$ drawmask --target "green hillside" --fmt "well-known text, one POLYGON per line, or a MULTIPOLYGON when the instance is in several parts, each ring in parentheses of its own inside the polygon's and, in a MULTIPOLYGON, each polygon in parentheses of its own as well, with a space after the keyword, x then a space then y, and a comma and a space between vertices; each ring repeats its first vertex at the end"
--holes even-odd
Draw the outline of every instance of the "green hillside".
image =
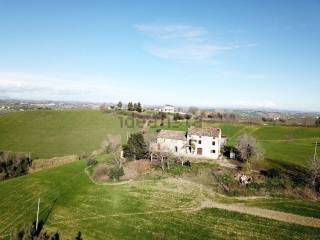
POLYGON ((320 128, 298 127, 276 126, 247 125, 219 124, 223 132, 230 136, 230 144, 234 144, 238 135, 246 132, 253 135, 261 144, 265 150, 265 161, 261 163, 264 166, 268 166, 277 163, 295 164, 306 168, 309 160, 313 156, 314 150, 314 144, 317 138, 320 138, 320 128), (228 133, 233 127, 234 131, 229 135, 228 133), (238 129, 234 129, 234 125, 238 127, 238 129))
MULTIPOLYGON (((12 113, 0 116, 0 149, 25 152, 31 152, 34 157, 46 158, 63 155, 89 153, 100 147, 102 141, 107 138, 107 134, 119 134, 125 139, 127 131, 133 130, 122 127, 118 115, 106 114, 93 110, 65 110, 63 111, 36 111, 12 113)), ((216 123, 216 124, 207 123, 203 123, 203 127, 210 126, 220 127, 224 135, 227 135, 230 144, 234 144, 237 137, 241 134, 246 132, 254 135, 266 150, 265 156, 266 160, 262 165, 269 165, 277 162, 281 162, 305 166, 308 160, 313 154, 313 145, 316 138, 320 138, 320 128, 314 128, 277 126, 248 125, 244 124, 216 123)), ((166 125, 162 128, 178 130, 187 130, 188 126, 182 123, 173 123, 169 126, 166 125)), ((159 126, 150 125, 150 131, 154 132, 159 126)))
POLYGON ((286 223, 218 209, 209 209, 195 210, 200 203, 207 198, 199 187, 190 184, 182 183, 175 179, 168 179, 140 182, 133 182, 129 184, 111 186, 93 184, 84 172, 85 164, 81 161, 64 165, 56 168, 45 170, 26 176, 0 182, 0 239, 10 239, 7 235, 14 229, 26 223, 32 222, 36 217, 37 199, 41 198, 40 211, 40 219, 45 221, 45 231, 58 231, 66 239, 72 239, 77 232, 81 231, 85 240, 114 239, 142 239, 270 239, 270 232, 273 239, 297 239, 316 239, 320 233, 319 229, 286 223))
POLYGON ((31 152, 34 157, 46 158, 65 155, 89 153, 100 147, 102 141, 107 138, 107 134, 120 134, 125 139, 128 128, 122 128, 118 116, 103 113, 96 110, 74 110, 48 111, 45 110, 41 111, 33 111, 12 113, 0 116, 0 149, 23 152, 31 152))

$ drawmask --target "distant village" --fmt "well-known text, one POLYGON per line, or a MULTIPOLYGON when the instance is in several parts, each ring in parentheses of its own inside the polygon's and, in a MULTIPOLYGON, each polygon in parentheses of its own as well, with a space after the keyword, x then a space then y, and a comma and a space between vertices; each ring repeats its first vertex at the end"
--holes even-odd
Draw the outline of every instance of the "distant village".
POLYGON ((120 102, 116 103, 104 103, 67 101, 54 101, 28 100, 6 99, 0 99, 0 114, 11 112, 19 112, 43 109, 43 110, 76 109, 99 109, 118 110, 142 112, 155 112, 177 116, 174 120, 190 119, 190 117, 196 119, 220 121, 252 123, 262 123, 266 125, 271 124, 290 125, 313 126, 320 127, 320 112, 310 112, 288 111, 272 110, 240 109, 204 108, 181 106, 175 106, 168 104, 160 106, 148 105, 143 105, 139 103, 134 103, 130 102, 126 104, 120 102), (139 109, 137 110, 137 105, 139 109))

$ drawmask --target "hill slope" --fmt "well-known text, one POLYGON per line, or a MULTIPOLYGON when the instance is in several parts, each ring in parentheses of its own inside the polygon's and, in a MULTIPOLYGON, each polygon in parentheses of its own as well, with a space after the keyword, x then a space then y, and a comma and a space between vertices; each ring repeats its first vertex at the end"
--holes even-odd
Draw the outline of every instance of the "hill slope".
POLYGON ((198 185, 182 183, 177 179, 160 179, 152 181, 138 182, 133 182, 129 184, 109 186, 105 185, 97 185, 91 182, 84 171, 85 162, 79 161, 55 168, 41 171, 30 175, 13 179, 0 183, 0 238, 2 239, 14 229, 26 223, 32 222, 36 218, 37 198, 41 197, 40 214, 40 219, 45 221, 44 229, 48 231, 59 231, 65 239, 71 239, 78 231, 82 232, 84 239, 218 239, 270 239, 270 233, 273 239, 292 239, 292 235, 297 239, 316 239, 320 232, 320 228, 305 227, 301 225, 297 225, 214 208, 206 209, 197 209, 200 203, 210 197, 207 192, 200 189, 198 185))
POLYGON ((41 111, 17 112, 0 116, 0 149, 23 152, 31 152, 36 157, 47 158, 64 155, 89 153, 100 147, 102 141, 106 139, 107 134, 120 134, 124 140, 128 128, 122 128, 118 116, 107 114, 94 110, 75 110, 47 111, 43 110, 41 111))

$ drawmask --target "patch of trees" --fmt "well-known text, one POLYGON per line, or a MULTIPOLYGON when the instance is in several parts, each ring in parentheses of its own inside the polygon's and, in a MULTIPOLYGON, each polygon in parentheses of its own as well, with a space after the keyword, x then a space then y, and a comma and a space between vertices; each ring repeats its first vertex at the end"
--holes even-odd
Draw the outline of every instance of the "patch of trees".
POLYGON ((238 119, 238 116, 234 113, 225 113, 215 112, 211 112, 213 113, 209 113, 205 116, 211 119, 216 120, 222 121, 223 120, 230 121, 234 121, 238 119))
POLYGON ((183 114, 175 113, 173 116, 173 120, 176 121, 181 120, 186 120, 184 119, 189 120, 191 119, 191 115, 189 114, 183 114))
MULTIPOLYGON (((40 222, 36 231, 36 222, 32 222, 34 223, 30 226, 31 225, 26 225, 22 227, 18 230, 13 233, 11 239, 18 240, 58 240, 62 239, 60 234, 57 232, 49 233, 46 231, 42 231, 43 226, 43 222, 40 222)), ((76 240, 83 240, 81 232, 78 232, 73 239, 76 240)))
POLYGON ((152 161, 157 160, 162 170, 163 171, 170 170, 173 166, 177 166, 177 165, 189 167, 191 166, 191 162, 189 158, 185 156, 173 155, 169 150, 165 151, 165 150, 160 151, 154 150, 156 151, 152 151, 151 156, 152 161))
POLYGON ((320 127, 320 117, 318 117, 315 121, 315 125, 316 127, 320 127))
POLYGON ((129 160, 135 160, 144 159, 148 157, 148 147, 144 139, 144 137, 142 133, 133 133, 135 134, 131 134, 128 140, 127 144, 123 145, 123 156, 129 160))
POLYGON ((140 102, 136 103, 129 102, 127 108, 128 111, 133 111, 142 112, 142 107, 140 102))
POLYGON ((9 152, 10 151, 0 151, 0 180, 11 178, 27 174, 32 163, 32 159, 25 155, 25 154, 9 152))
POLYGON ((273 122, 273 119, 271 118, 266 117, 262 117, 262 121, 265 122, 273 122))

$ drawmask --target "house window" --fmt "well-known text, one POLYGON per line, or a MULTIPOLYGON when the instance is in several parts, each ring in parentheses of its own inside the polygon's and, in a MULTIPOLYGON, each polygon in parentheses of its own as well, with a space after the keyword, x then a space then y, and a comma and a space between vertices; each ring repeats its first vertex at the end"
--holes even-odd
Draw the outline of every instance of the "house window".
POLYGON ((201 144, 203 142, 200 140, 199 139, 198 144, 201 144))
POLYGON ((213 140, 212 145, 215 145, 215 141, 214 142, 213 140))
POLYGON ((179 147, 175 146, 175 152, 178 152, 178 148, 179 147))
POLYGON ((211 152, 213 155, 216 151, 215 150, 211 150, 211 152))

